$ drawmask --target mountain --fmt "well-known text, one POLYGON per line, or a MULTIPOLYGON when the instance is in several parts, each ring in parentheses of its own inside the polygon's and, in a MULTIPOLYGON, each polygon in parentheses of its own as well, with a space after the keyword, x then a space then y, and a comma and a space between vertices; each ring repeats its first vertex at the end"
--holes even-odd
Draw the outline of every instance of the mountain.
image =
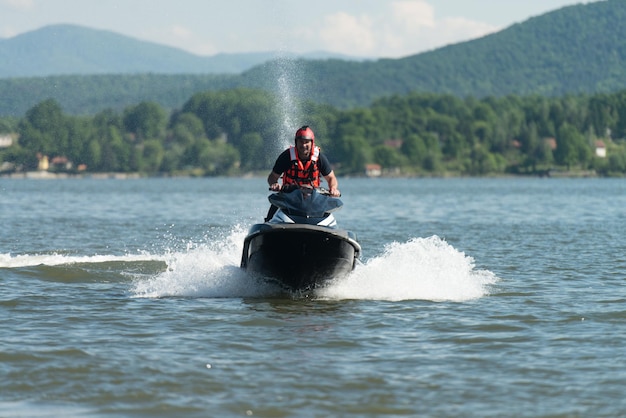
MULTIPOLYGON (((369 106, 376 99, 415 91, 478 97, 514 95, 558 95, 614 92, 626 88, 626 4, 626 0, 608 0, 565 7, 511 26, 495 34, 400 59, 384 59, 360 62, 334 58, 309 60, 300 58, 267 60, 238 74, 198 74, 200 68, 183 75, 157 74, 154 67, 143 74, 65 76, 0 79, 0 115, 21 115, 30 107, 47 98, 55 98, 68 113, 92 113, 107 107, 118 109, 144 101, 155 101, 169 109, 179 108, 194 92, 242 87, 262 89, 285 94, 285 80, 294 99, 305 99, 342 108, 369 106)), ((185 56, 193 63, 197 57, 169 48, 169 57, 158 46, 135 41, 133 53, 123 47, 111 48, 107 45, 120 35, 93 31, 106 37, 78 41, 82 46, 82 62, 95 62, 97 55, 108 56, 108 62, 125 62, 129 69, 132 62, 136 72, 153 64, 157 58, 166 58, 168 62, 159 64, 162 72, 176 65, 183 65, 185 56)), ((35 66, 53 65, 46 60, 45 48, 41 47, 35 66)), ((67 54, 72 48, 62 48, 67 54)))
MULTIPOLYGON (((33 77, 57 75, 128 74, 150 73, 167 74, 202 74, 239 73, 259 64, 276 58, 278 53, 270 52, 231 54, 219 54, 207 57, 195 55, 179 49, 139 40, 108 31, 92 29, 74 25, 51 25, 7 39, 0 40, 0 78, 17 77, 33 77)), ((308 59, 335 57, 350 59, 349 57, 321 52, 301 56, 308 59)))
MULTIPOLYGON (((626 88, 626 11, 626 0, 609 0, 565 7, 511 26, 495 34, 400 59, 387 59, 361 63, 333 60, 308 62, 306 66, 307 73, 300 78, 311 100, 343 107, 368 104, 377 98, 414 91, 440 93, 474 97, 539 94, 552 96, 570 94, 609 92, 626 88)), ((276 71, 272 66, 278 64, 269 62, 253 68, 241 74, 245 84, 270 88, 272 81, 266 75, 276 71)))

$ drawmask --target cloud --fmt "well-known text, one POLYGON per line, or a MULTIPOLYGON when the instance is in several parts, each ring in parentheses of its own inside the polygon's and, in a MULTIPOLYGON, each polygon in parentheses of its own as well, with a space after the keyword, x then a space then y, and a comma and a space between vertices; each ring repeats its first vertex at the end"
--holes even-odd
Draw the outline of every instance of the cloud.
POLYGON ((215 45, 211 42, 206 42, 198 41, 190 45, 192 46, 187 49, 191 52, 197 55, 204 56, 209 56, 214 55, 219 52, 215 45))
POLYGON ((192 36, 192 31, 185 27, 180 25, 173 25, 170 29, 169 31, 171 35, 178 39, 183 40, 189 40, 192 36))
POLYGON ((440 25, 439 25, 442 31, 442 40, 446 40, 448 37, 448 43, 452 42, 456 42, 469 39, 473 39, 498 31, 502 28, 482 22, 473 21, 462 17, 450 17, 441 20, 440 25))
POLYGON ((391 11, 393 18, 393 22, 399 25, 404 29, 409 32, 422 27, 433 28, 436 24, 434 7, 425 1, 418 0, 414 1, 407 0, 405 1, 394 1, 391 6, 391 11))
POLYGON ((185 45, 184 49, 198 55, 212 55, 216 53, 216 47, 210 42, 203 41, 190 29, 184 26, 176 24, 169 27, 167 33, 168 37, 161 42, 165 44, 169 44, 180 48, 181 42, 185 45))
POLYGON ((364 55, 376 48, 375 31, 373 27, 372 19, 367 16, 353 16, 343 12, 338 12, 325 18, 319 31, 320 37, 326 48, 352 55, 364 55))
POLYGON ((19 32, 12 27, 2 27, 0 30, 0 39, 5 39, 11 38, 17 35, 19 32))
POLYGON ((0 0, 0 5, 5 6, 10 9, 16 11, 26 11, 34 9, 34 0, 0 0))
POLYGON ((477 38, 496 31, 497 27, 481 22, 454 16, 437 18, 435 6, 424 0, 397 0, 389 3, 382 13, 375 15, 352 15, 345 12, 334 13, 325 17, 317 35, 324 49, 355 56, 380 57, 396 58, 415 54, 450 44, 477 38))

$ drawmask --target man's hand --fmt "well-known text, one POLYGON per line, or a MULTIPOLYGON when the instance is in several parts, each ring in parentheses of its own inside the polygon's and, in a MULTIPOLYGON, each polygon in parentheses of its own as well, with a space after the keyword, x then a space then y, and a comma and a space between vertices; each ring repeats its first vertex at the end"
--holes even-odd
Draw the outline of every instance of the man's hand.
POLYGON ((340 197, 341 195, 340 191, 336 188, 330 188, 329 192, 331 196, 336 197, 340 197))
POLYGON ((280 191, 281 189, 281 187, 279 183, 273 183, 269 185, 269 189, 272 191, 280 191))

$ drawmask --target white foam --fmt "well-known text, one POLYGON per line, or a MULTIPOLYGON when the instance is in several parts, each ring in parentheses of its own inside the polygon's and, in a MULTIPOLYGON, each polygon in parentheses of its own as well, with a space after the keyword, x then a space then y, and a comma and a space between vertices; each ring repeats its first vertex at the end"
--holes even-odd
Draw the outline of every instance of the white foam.
POLYGON ((363 299, 396 301, 407 300, 464 301, 479 298, 488 294, 488 287, 497 281, 497 277, 490 271, 475 269, 474 259, 457 250, 439 237, 435 236, 428 238, 414 238, 405 243, 392 243, 386 246, 384 252, 381 256, 368 260, 364 265, 358 266, 350 276, 336 281, 326 288, 319 291, 318 296, 329 299, 363 299))
POLYGON ((116 261, 128 262, 141 261, 149 261, 154 260, 159 261, 163 261, 164 257, 145 253, 121 255, 103 255, 75 256, 56 253, 46 254, 12 255, 8 253, 6 254, 0 254, 0 268, 17 268, 43 265, 50 266, 56 266, 69 264, 86 263, 100 263, 116 261))
MULTIPOLYGON (((457 250, 439 237, 434 236, 429 238, 415 238, 405 243, 392 243, 386 246, 383 254, 358 266, 352 274, 316 291, 316 297, 333 300, 356 299, 399 301, 405 300, 460 301, 475 299, 487 295, 489 286, 497 281, 497 277, 489 271, 475 269, 474 259, 457 250)), ((188 297, 259 297, 276 294, 278 289, 255 279, 239 268, 244 232, 234 232, 223 242, 215 242, 211 245, 202 245, 183 253, 172 254, 172 258, 168 262, 168 270, 152 278, 137 281, 133 290, 136 296, 143 297, 181 296, 188 297)))
MULTIPOLYGON (((414 238, 404 243, 393 242, 385 246, 382 255, 367 260, 356 268, 348 277, 336 280, 323 289, 318 289, 314 296, 322 299, 337 300, 353 299, 398 301, 407 300, 464 301, 479 298, 489 294, 489 286, 499 280, 491 271, 476 269, 473 258, 456 249, 437 236, 427 238, 414 238)), ((99 263, 115 261, 131 262, 138 261, 163 261, 167 267, 165 271, 148 276, 131 272, 120 272, 133 278, 130 291, 133 296, 153 298, 177 296, 222 298, 245 297, 264 297, 282 293, 280 289, 250 275, 239 268, 241 253, 246 230, 237 225, 233 230, 220 237, 204 237, 205 242, 200 244, 188 243, 184 250, 167 251, 163 254, 145 254, 76 256, 59 254, 37 255, 20 255, 0 254, 0 268, 15 268, 42 265, 54 266, 77 263, 99 263)))
POLYGON ((192 297, 251 297, 267 295, 277 291, 266 284, 259 282, 239 268, 245 233, 239 226, 226 237, 193 247, 184 252, 172 253, 166 261, 168 267, 166 271, 148 279, 142 278, 135 281, 132 291, 136 297, 169 297, 173 296, 192 297))

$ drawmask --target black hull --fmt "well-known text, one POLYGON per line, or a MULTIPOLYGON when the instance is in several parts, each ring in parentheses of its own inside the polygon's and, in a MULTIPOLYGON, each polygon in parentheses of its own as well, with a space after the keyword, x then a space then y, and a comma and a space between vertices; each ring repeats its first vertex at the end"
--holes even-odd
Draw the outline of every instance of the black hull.
POLYGON ((241 267, 249 271, 260 274, 279 283, 289 290, 309 290, 320 286, 332 279, 345 276, 353 270, 361 250, 353 234, 346 231, 319 226, 298 224, 255 224, 251 229, 244 242, 241 267))

